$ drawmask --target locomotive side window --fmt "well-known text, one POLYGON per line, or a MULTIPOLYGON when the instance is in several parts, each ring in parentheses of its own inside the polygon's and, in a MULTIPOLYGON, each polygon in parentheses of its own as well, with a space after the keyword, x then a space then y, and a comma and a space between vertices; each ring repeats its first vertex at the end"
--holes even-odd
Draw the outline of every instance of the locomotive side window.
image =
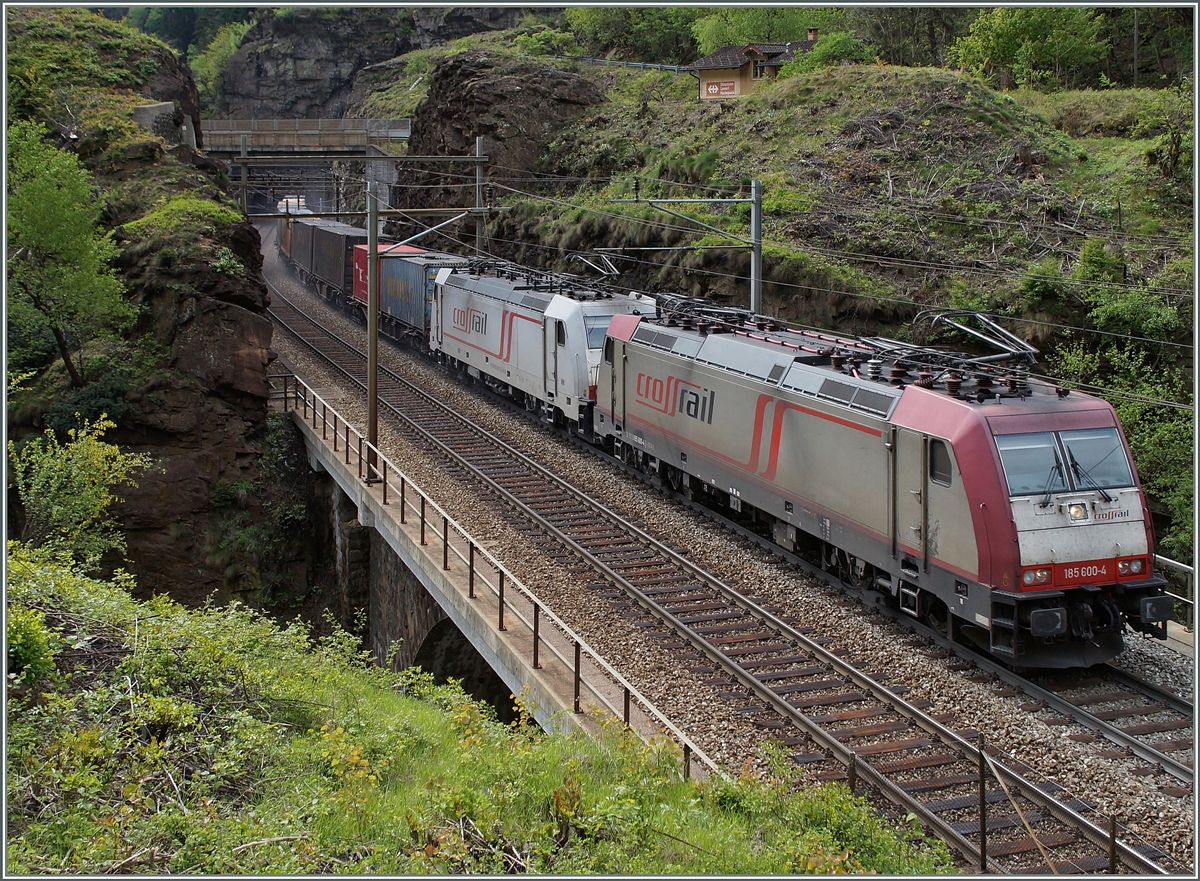
POLYGON ((952 469, 950 456, 946 445, 942 440, 932 439, 930 443, 930 456, 929 460, 930 478, 936 483, 946 486, 950 486, 952 481, 952 469))
POLYGON ((613 364, 614 348, 614 341, 610 338, 606 338, 604 345, 604 352, 603 357, 606 364, 613 364))
POLYGON ((565 324, 561 321, 556 321, 556 341, 559 346, 564 346, 566 342, 565 324))
POLYGON ((1067 487, 1065 473, 1052 432, 995 436, 996 441, 1011 497, 1065 491, 1067 487))
POLYGON ((1122 444, 1115 428, 1065 431, 1058 433, 1068 453, 1068 466, 1076 483, 1080 488, 1099 487, 1121 487, 1133 485, 1132 473, 1122 444))

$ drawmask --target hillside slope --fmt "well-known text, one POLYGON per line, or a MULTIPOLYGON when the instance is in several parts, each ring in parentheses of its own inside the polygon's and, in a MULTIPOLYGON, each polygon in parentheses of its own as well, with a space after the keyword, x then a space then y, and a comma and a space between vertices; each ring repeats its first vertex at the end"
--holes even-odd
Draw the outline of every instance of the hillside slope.
MULTIPOLYGON (((1043 351, 1039 373, 1105 395, 1117 404, 1157 514, 1166 552, 1190 560, 1194 262, 1190 140, 1183 140, 1181 168, 1164 175, 1163 144, 1190 132, 1191 106, 1185 93, 1146 91, 1053 95, 996 93, 976 80, 948 70, 865 65, 835 67, 782 79, 737 102, 700 103, 692 77, 523 56, 502 63, 522 75, 503 90, 489 88, 489 76, 512 51, 498 37, 428 53, 410 53, 375 70, 361 112, 427 93, 412 115, 423 145, 462 145, 473 132, 486 134, 492 199, 511 208, 487 226, 488 252, 524 263, 577 272, 571 254, 606 248, 619 269, 618 284, 748 304, 749 251, 730 239, 749 237, 748 204, 676 204, 670 207, 728 235, 651 208, 646 199, 748 198, 751 178, 764 182, 764 311, 777 318, 845 331, 911 338, 910 321, 921 308, 969 308, 1001 315, 1009 329, 1043 351), (562 72, 593 82, 604 98, 532 132, 523 88, 562 77, 562 72)), ((407 167, 398 182, 397 199, 473 203, 472 181, 425 191, 433 172, 407 167)), ((470 251, 466 229, 433 241, 436 248, 470 251)), ((928 340, 970 348, 970 339, 928 340)))

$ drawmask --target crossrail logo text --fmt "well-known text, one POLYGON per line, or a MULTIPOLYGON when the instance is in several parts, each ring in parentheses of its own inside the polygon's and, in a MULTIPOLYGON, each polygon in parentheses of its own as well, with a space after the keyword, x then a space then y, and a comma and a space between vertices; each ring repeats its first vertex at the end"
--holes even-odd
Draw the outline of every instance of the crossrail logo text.
POLYGON ((486 334, 487 315, 478 309, 470 308, 465 309, 455 308, 452 311, 452 324, 454 328, 469 333, 486 334))
POLYGON ((669 416, 681 414, 708 424, 712 424, 715 410, 715 392, 672 376, 663 379, 639 372, 636 381, 636 396, 641 403, 669 416))

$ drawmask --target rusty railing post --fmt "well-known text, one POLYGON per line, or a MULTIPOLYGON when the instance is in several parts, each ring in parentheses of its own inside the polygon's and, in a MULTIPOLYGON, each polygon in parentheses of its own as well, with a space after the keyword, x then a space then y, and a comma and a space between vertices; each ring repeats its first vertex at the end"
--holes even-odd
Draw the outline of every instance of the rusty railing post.
POLYGON ((344 464, 348 465, 350 452, 349 435, 349 431, 350 427, 349 423, 345 423, 345 427, 344 442, 343 446, 344 450, 344 464))
POLYGON ((381 481, 382 479, 382 505, 389 505, 388 498, 387 461, 381 457, 377 457, 382 464, 381 481))
POLYGON ((504 623, 504 611, 505 605, 504 596, 505 574, 502 569, 499 573, 498 606, 498 631, 506 631, 506 627, 504 623))
POLYGON ((626 729, 630 729, 631 693, 628 686, 624 686, 624 706, 623 721, 626 729))
POLYGON ((358 438, 357 453, 358 479, 363 480, 364 479, 363 468, 363 439, 360 435, 358 438))
POLYGON ((1109 874, 1117 874, 1117 820, 1115 816, 1109 816, 1109 837, 1108 858, 1109 862, 1108 869, 1109 874))
POLYGON ((985 743, 983 733, 978 733, 977 738, 977 743, 979 755, 978 763, 979 781, 979 802, 980 856, 979 869, 981 874, 987 874, 987 812, 985 766, 986 762, 985 753, 985 743))
POLYGON ((574 649, 575 653, 574 662, 574 696, 573 711, 577 714, 581 713, 580 696, 581 674, 581 646, 577 638, 574 642, 574 649))
POLYGON ((686 779, 690 778, 690 773, 692 750, 689 744, 685 743, 683 746, 684 774, 684 778, 686 779))
POLYGON ((327 416, 327 406, 326 402, 322 401, 321 408, 321 420, 322 440, 327 440, 327 429, 328 425, 327 416))
POLYGON ((426 513, 425 509, 426 505, 426 499, 422 492, 420 495, 420 543, 422 546, 426 545, 426 513))
POLYGON ((400 523, 405 525, 406 500, 406 479, 402 474, 401 478, 400 491, 400 523))
POLYGON ((335 411, 334 415, 333 432, 333 451, 338 452, 338 424, 339 416, 335 411))
POLYGON ((473 541, 469 541, 469 565, 468 594, 469 598, 474 599, 475 595, 474 589, 475 585, 475 547, 473 541))
POLYGON ((850 757, 850 762, 848 768, 848 787, 852 795, 855 791, 857 782, 857 756, 852 750, 850 757))
POLYGON ((448 528, 448 517, 443 515, 443 527, 442 531, 443 549, 443 570, 447 572, 450 568, 449 561, 448 528))
POLYGON ((536 601, 533 605, 533 658, 532 669, 542 669, 539 660, 539 638, 540 606, 536 601))

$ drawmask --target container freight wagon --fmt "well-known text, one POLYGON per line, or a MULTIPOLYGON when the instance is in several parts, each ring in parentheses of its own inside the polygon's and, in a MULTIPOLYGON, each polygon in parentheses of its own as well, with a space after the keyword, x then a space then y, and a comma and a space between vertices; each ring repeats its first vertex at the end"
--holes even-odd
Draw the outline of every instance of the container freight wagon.
POLYGON ((367 245, 367 230, 342 223, 328 221, 313 226, 311 275, 318 291, 324 298, 344 306, 353 292, 354 276, 353 248, 357 245, 367 245))
POLYGON ((324 221, 316 219, 307 219, 303 220, 294 218, 287 221, 291 231, 288 237, 289 247, 288 254, 301 281, 307 282, 312 272, 312 264, 314 229, 324 221))
MULTIPOLYGON (((379 254, 380 318, 380 332, 395 339, 408 335, 419 336, 422 346, 427 345, 435 280, 438 270, 445 267, 458 267, 466 264, 467 258, 422 249, 413 246, 401 245, 391 247, 379 254)), ((357 245, 354 249, 354 261, 355 271, 353 297, 355 311, 365 319, 367 299, 367 245, 357 245)))
POLYGON ((290 217, 279 218, 278 226, 277 245, 280 254, 286 260, 292 260, 292 225, 290 217))

